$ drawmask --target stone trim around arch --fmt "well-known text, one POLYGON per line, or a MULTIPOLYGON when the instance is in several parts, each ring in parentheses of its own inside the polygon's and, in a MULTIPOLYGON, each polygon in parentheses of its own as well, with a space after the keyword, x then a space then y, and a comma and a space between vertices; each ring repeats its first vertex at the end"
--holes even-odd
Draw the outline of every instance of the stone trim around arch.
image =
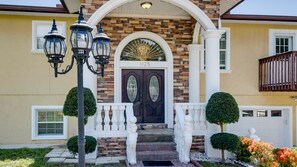
POLYGON ((168 123, 168 127, 173 127, 173 70, 173 55, 170 47, 164 39, 158 35, 154 33, 145 31, 140 31, 131 34, 124 38, 119 44, 115 52, 114 57, 114 98, 115 102, 121 102, 121 88, 122 90, 121 84, 122 80, 121 79, 121 70, 124 69, 134 68, 135 69, 151 69, 149 68, 158 69, 164 69, 165 73, 165 96, 166 100, 165 109, 165 123, 168 123), (120 59, 121 53, 125 46, 131 41, 138 38, 146 38, 152 40, 158 44, 162 48, 165 53, 166 57, 166 61, 160 62, 149 61, 149 67, 146 61, 137 62, 133 61, 129 62, 125 61, 125 63, 121 63, 120 59))
MULTIPOLYGON (((201 10, 197 5, 192 2, 188 0, 162 0, 164 1, 172 4, 186 11, 194 18, 198 21, 205 30, 215 30, 217 29, 213 22, 211 20, 204 11, 201 10)), ((132 2, 137 0, 109 0, 109 1, 105 3, 96 10, 91 16, 88 20, 87 23, 92 26, 95 27, 98 23, 101 20, 109 13, 113 10, 127 3, 132 2)))

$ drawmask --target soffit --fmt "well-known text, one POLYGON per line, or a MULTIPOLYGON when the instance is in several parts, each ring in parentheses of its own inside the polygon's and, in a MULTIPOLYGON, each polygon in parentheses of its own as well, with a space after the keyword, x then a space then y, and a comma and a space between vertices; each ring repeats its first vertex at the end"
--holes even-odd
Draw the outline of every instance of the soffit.
POLYGON ((74 14, 72 13, 77 13, 79 10, 79 8, 81 4, 80 0, 60 0, 61 4, 65 7, 63 8, 66 8, 69 13, 74 14))
POLYGON ((220 14, 221 16, 227 12, 228 12, 234 7, 243 1, 244 0, 221 0, 220 5, 220 14))
POLYGON ((150 0, 148 1, 152 3, 152 7, 149 9, 144 9, 141 7, 141 3, 142 3, 149 0, 142 0, 138 1, 134 1, 126 4, 116 9, 110 13, 111 15, 114 14, 126 14, 131 15, 135 14, 140 15, 146 15, 165 16, 187 17, 191 16, 188 13, 180 8, 173 5, 169 3, 158 0, 150 0))

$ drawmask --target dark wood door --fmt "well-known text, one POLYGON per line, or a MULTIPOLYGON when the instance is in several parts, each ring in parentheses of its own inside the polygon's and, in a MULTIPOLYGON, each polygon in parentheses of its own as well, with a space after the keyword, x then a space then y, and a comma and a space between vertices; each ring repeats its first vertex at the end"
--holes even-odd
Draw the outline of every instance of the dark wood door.
POLYGON ((133 103, 134 114, 137 118, 137 123, 164 123, 164 111, 165 107, 164 102, 164 70, 138 70, 132 69, 134 70, 122 70, 122 102, 128 102, 133 103))

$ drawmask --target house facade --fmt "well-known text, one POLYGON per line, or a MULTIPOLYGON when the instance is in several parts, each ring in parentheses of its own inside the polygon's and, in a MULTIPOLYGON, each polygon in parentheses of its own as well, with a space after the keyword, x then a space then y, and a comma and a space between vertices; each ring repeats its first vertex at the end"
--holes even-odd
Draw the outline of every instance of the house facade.
MULTIPOLYGON (((69 39, 71 33, 69 28, 77 19, 77 10, 79 5, 84 6, 83 13, 88 24, 94 28, 94 35, 101 21, 105 33, 111 38, 112 56, 105 70, 105 77, 96 76, 87 70, 84 71, 84 86, 92 90, 98 101, 98 113, 90 118, 85 128, 86 134, 96 136, 102 149, 98 149, 98 156, 126 156, 126 150, 133 151, 128 143, 129 135, 137 133, 131 128, 135 124, 149 124, 164 123, 175 130, 177 149, 182 145, 187 145, 186 139, 178 134, 190 134, 192 142, 190 142, 191 151, 204 151, 211 156, 218 156, 218 151, 212 149, 209 140, 210 136, 218 131, 217 126, 209 124, 205 119, 205 104, 212 94, 219 91, 231 93, 239 104, 240 110, 240 119, 238 123, 226 126, 226 130, 242 136, 248 135, 248 128, 255 128, 261 140, 272 142, 277 147, 290 147, 296 144, 296 106, 294 90, 296 74, 295 52, 289 52, 297 49, 297 26, 295 17, 275 17, 237 16, 226 13, 241 1, 197 0, 151 0, 152 7, 144 10, 140 4, 146 1, 122 0, 111 0, 107 1, 91 0, 76 2, 63 0, 63 6, 52 9, 32 7, 17 8, 13 6, 1 5, 0 22, 2 28, 0 41, 3 55, 7 58, 1 62, 0 110, 2 114, 0 124, 0 144, 64 144, 69 137, 77 134, 77 119, 63 116, 61 112, 66 95, 70 89, 76 85, 76 69, 66 75, 55 78, 52 68, 48 65, 42 49, 43 37, 50 30, 53 17, 57 20, 58 31, 69 39), (109 143, 117 143, 116 153, 112 152, 115 146, 109 143), (272 56, 282 54, 282 57, 272 56)), ((71 61, 71 52, 69 48, 61 70, 71 61)), ((71 44, 67 41, 68 49, 71 44)))

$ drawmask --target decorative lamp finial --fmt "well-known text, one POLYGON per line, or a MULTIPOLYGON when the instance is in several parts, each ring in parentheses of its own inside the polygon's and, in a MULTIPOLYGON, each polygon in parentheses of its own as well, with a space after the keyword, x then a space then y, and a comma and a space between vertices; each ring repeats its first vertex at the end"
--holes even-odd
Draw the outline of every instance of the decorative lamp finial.
POLYGON ((54 33, 52 32, 57 31, 57 27, 56 24, 55 19, 53 19, 53 23, 51 33, 54 33))
POLYGON ((83 6, 80 6, 80 9, 78 19, 78 23, 79 23, 84 20, 83 11, 82 12, 83 6))
POLYGON ((98 32, 100 35, 100 33, 104 33, 104 31, 102 27, 102 22, 100 20, 100 24, 98 32))

